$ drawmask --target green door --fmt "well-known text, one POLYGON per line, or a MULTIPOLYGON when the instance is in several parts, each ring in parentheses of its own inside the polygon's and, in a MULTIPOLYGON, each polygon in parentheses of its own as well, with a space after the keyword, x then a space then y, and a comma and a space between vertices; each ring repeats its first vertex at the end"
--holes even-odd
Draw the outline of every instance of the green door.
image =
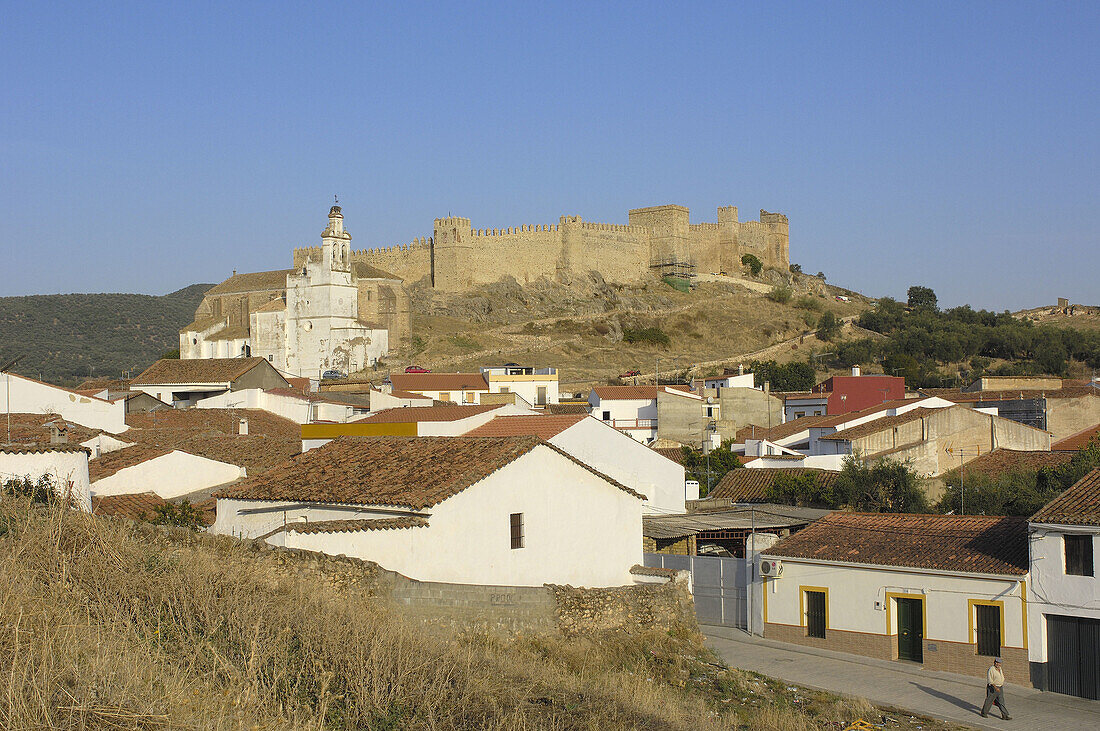
POLYGON ((898 613, 898 658, 923 663, 923 627, 922 604, 920 599, 896 598, 898 613))

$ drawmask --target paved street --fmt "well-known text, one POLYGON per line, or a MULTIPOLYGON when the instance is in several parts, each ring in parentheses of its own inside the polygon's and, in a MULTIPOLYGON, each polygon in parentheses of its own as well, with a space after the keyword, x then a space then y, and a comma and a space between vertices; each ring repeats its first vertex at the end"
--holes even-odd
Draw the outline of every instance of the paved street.
POLYGON ((878 660, 847 654, 802 647, 751 637, 742 631, 727 627, 701 626, 710 646, 732 667, 753 671, 807 687, 863 697, 874 703, 894 706, 928 716, 981 728, 1045 729, 1052 731, 1094 730, 1100 728, 1100 702, 1080 699, 1019 686, 1006 686, 1006 703, 1013 718, 1010 722, 1001 720, 995 708, 987 720, 978 716, 984 696, 984 679, 922 669, 918 666, 878 660))

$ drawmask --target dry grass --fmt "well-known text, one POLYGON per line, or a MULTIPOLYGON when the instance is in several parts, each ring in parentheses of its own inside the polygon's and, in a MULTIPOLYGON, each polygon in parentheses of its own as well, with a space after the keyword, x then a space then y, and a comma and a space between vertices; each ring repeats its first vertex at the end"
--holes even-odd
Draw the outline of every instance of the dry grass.
POLYGON ((0 729, 318 729, 322 728, 541 729, 602 729, 837 728, 827 723, 863 709, 830 697, 821 708, 805 709, 776 695, 777 684, 720 666, 696 637, 615 634, 597 638, 523 637, 507 640, 476 634, 458 636, 403 621, 378 601, 347 593, 317 580, 283 577, 262 561, 244 560, 248 549, 235 541, 187 542, 136 531, 133 524, 38 507, 8 497, 0 507, 0 729))

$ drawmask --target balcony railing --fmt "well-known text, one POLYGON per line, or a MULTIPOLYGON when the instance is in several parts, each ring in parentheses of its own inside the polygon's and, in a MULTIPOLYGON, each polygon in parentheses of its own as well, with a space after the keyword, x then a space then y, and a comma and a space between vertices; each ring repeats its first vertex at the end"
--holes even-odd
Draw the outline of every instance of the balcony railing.
POLYGON ((657 426, 657 419, 604 419, 604 423, 612 426, 617 429, 622 429, 626 430, 635 429, 655 429, 657 426))

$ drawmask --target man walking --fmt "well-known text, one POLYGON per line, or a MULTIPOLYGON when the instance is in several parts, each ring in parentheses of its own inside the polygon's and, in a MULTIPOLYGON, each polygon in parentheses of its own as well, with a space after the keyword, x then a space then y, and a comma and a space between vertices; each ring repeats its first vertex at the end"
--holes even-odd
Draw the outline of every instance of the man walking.
POLYGON ((987 676, 987 695, 980 715, 987 718, 992 705, 996 704, 1004 720, 1012 720, 1004 704, 1003 690, 1004 678, 1002 670, 1002 658, 996 657, 988 671, 987 676))

